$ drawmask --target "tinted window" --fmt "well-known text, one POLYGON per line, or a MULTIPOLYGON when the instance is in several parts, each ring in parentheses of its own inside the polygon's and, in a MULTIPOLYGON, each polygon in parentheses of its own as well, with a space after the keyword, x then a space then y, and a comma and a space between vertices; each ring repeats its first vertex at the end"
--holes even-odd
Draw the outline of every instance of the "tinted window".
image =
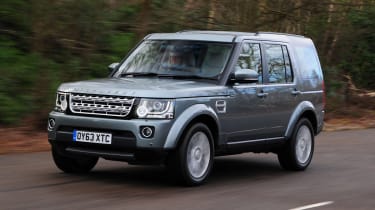
POLYGON ((296 47, 296 52, 299 62, 299 66, 301 70, 302 77, 305 79, 309 79, 316 78, 314 79, 320 78, 321 80, 322 76, 320 65, 314 48, 310 47, 296 47))
POLYGON ((243 43, 239 57, 236 66, 236 70, 239 69, 244 69, 255 70, 259 75, 259 79, 258 83, 262 83, 262 70, 261 57, 260 44, 250 43, 243 43))
POLYGON ((293 82, 293 74, 292 70, 291 65, 289 54, 286 46, 282 46, 284 58, 286 73, 286 82, 291 83, 289 82, 293 82))
POLYGON ((266 44, 264 45, 265 49, 265 52, 266 60, 268 68, 268 82, 271 83, 285 83, 292 82, 293 80, 293 74, 290 60, 288 51, 286 46, 282 45, 272 44, 266 44))

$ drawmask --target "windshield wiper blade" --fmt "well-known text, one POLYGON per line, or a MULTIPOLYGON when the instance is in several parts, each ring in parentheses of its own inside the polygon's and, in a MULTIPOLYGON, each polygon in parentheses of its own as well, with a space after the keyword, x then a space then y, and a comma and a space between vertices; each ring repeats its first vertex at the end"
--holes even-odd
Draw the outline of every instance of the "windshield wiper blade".
POLYGON ((142 76, 160 77, 178 78, 185 79, 200 79, 213 80, 217 80, 217 78, 215 77, 204 77, 196 75, 188 75, 164 74, 160 74, 152 72, 125 72, 120 75, 120 77, 133 76, 133 77, 142 76))
POLYGON ((126 72, 121 74, 120 73, 120 77, 133 76, 159 76, 159 74, 151 72, 126 72))
POLYGON ((204 77, 197 75, 178 75, 168 74, 164 75, 162 74, 157 76, 162 77, 171 77, 175 78, 190 79, 200 79, 213 80, 217 80, 217 78, 215 77, 204 77))

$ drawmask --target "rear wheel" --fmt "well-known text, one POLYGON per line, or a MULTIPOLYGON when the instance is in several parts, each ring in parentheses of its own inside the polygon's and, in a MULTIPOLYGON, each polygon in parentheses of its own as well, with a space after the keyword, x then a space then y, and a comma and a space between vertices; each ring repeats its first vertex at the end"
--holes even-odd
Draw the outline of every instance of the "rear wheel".
POLYGON ((311 162, 313 154, 314 148, 314 140, 313 129, 311 124, 309 120, 305 118, 301 118, 298 122, 295 127, 291 139, 289 139, 287 143, 283 149, 278 153, 278 157, 280 165, 285 169, 290 170, 304 170, 308 167, 311 162))
POLYGON ((213 140, 212 135, 209 129, 205 124, 201 123, 197 123, 190 127, 184 135, 181 140, 183 141, 179 147, 169 158, 168 164, 169 170, 173 170, 173 174, 179 176, 185 184, 190 186, 199 185, 205 182, 209 175, 213 165, 213 153, 214 153, 212 144, 213 140))
POLYGON ((86 173, 90 171, 97 163, 98 161, 98 157, 80 156, 75 157, 67 156, 58 151, 56 148, 52 148, 52 153, 53 159, 57 167, 61 170, 66 173, 86 173))

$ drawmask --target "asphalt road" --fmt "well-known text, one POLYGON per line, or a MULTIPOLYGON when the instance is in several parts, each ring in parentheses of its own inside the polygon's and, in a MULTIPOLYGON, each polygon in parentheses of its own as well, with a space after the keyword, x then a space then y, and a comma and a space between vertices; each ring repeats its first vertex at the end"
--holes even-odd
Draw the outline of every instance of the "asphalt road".
POLYGON ((291 209, 312 204, 325 205, 313 209, 375 209, 375 129, 364 130, 322 133, 317 137, 316 142, 315 154, 311 166, 304 172, 290 172, 284 171, 279 167, 276 155, 270 154, 245 154, 216 158, 214 170, 208 183, 204 186, 189 188, 173 185, 168 179, 165 171, 162 167, 138 166, 130 166, 125 163, 100 160, 93 172, 87 175, 70 175, 62 173, 55 167, 48 152, 28 154, 0 155, 0 209, 120 209, 132 210, 145 209, 149 210, 170 209, 181 210, 190 209, 194 210, 243 209, 260 209, 264 210, 279 209, 291 209))

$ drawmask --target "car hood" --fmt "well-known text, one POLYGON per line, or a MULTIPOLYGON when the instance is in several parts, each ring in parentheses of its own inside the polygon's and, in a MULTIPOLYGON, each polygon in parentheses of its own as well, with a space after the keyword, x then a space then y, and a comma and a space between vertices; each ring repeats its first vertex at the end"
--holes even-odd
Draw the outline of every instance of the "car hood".
POLYGON ((100 79, 67 83, 61 84, 57 91, 66 92, 106 95, 121 96, 139 97, 158 98, 172 98, 195 97, 204 97, 211 96, 226 95, 226 87, 207 82, 202 82, 205 80, 197 80, 152 78, 107 78, 105 79, 100 79))

